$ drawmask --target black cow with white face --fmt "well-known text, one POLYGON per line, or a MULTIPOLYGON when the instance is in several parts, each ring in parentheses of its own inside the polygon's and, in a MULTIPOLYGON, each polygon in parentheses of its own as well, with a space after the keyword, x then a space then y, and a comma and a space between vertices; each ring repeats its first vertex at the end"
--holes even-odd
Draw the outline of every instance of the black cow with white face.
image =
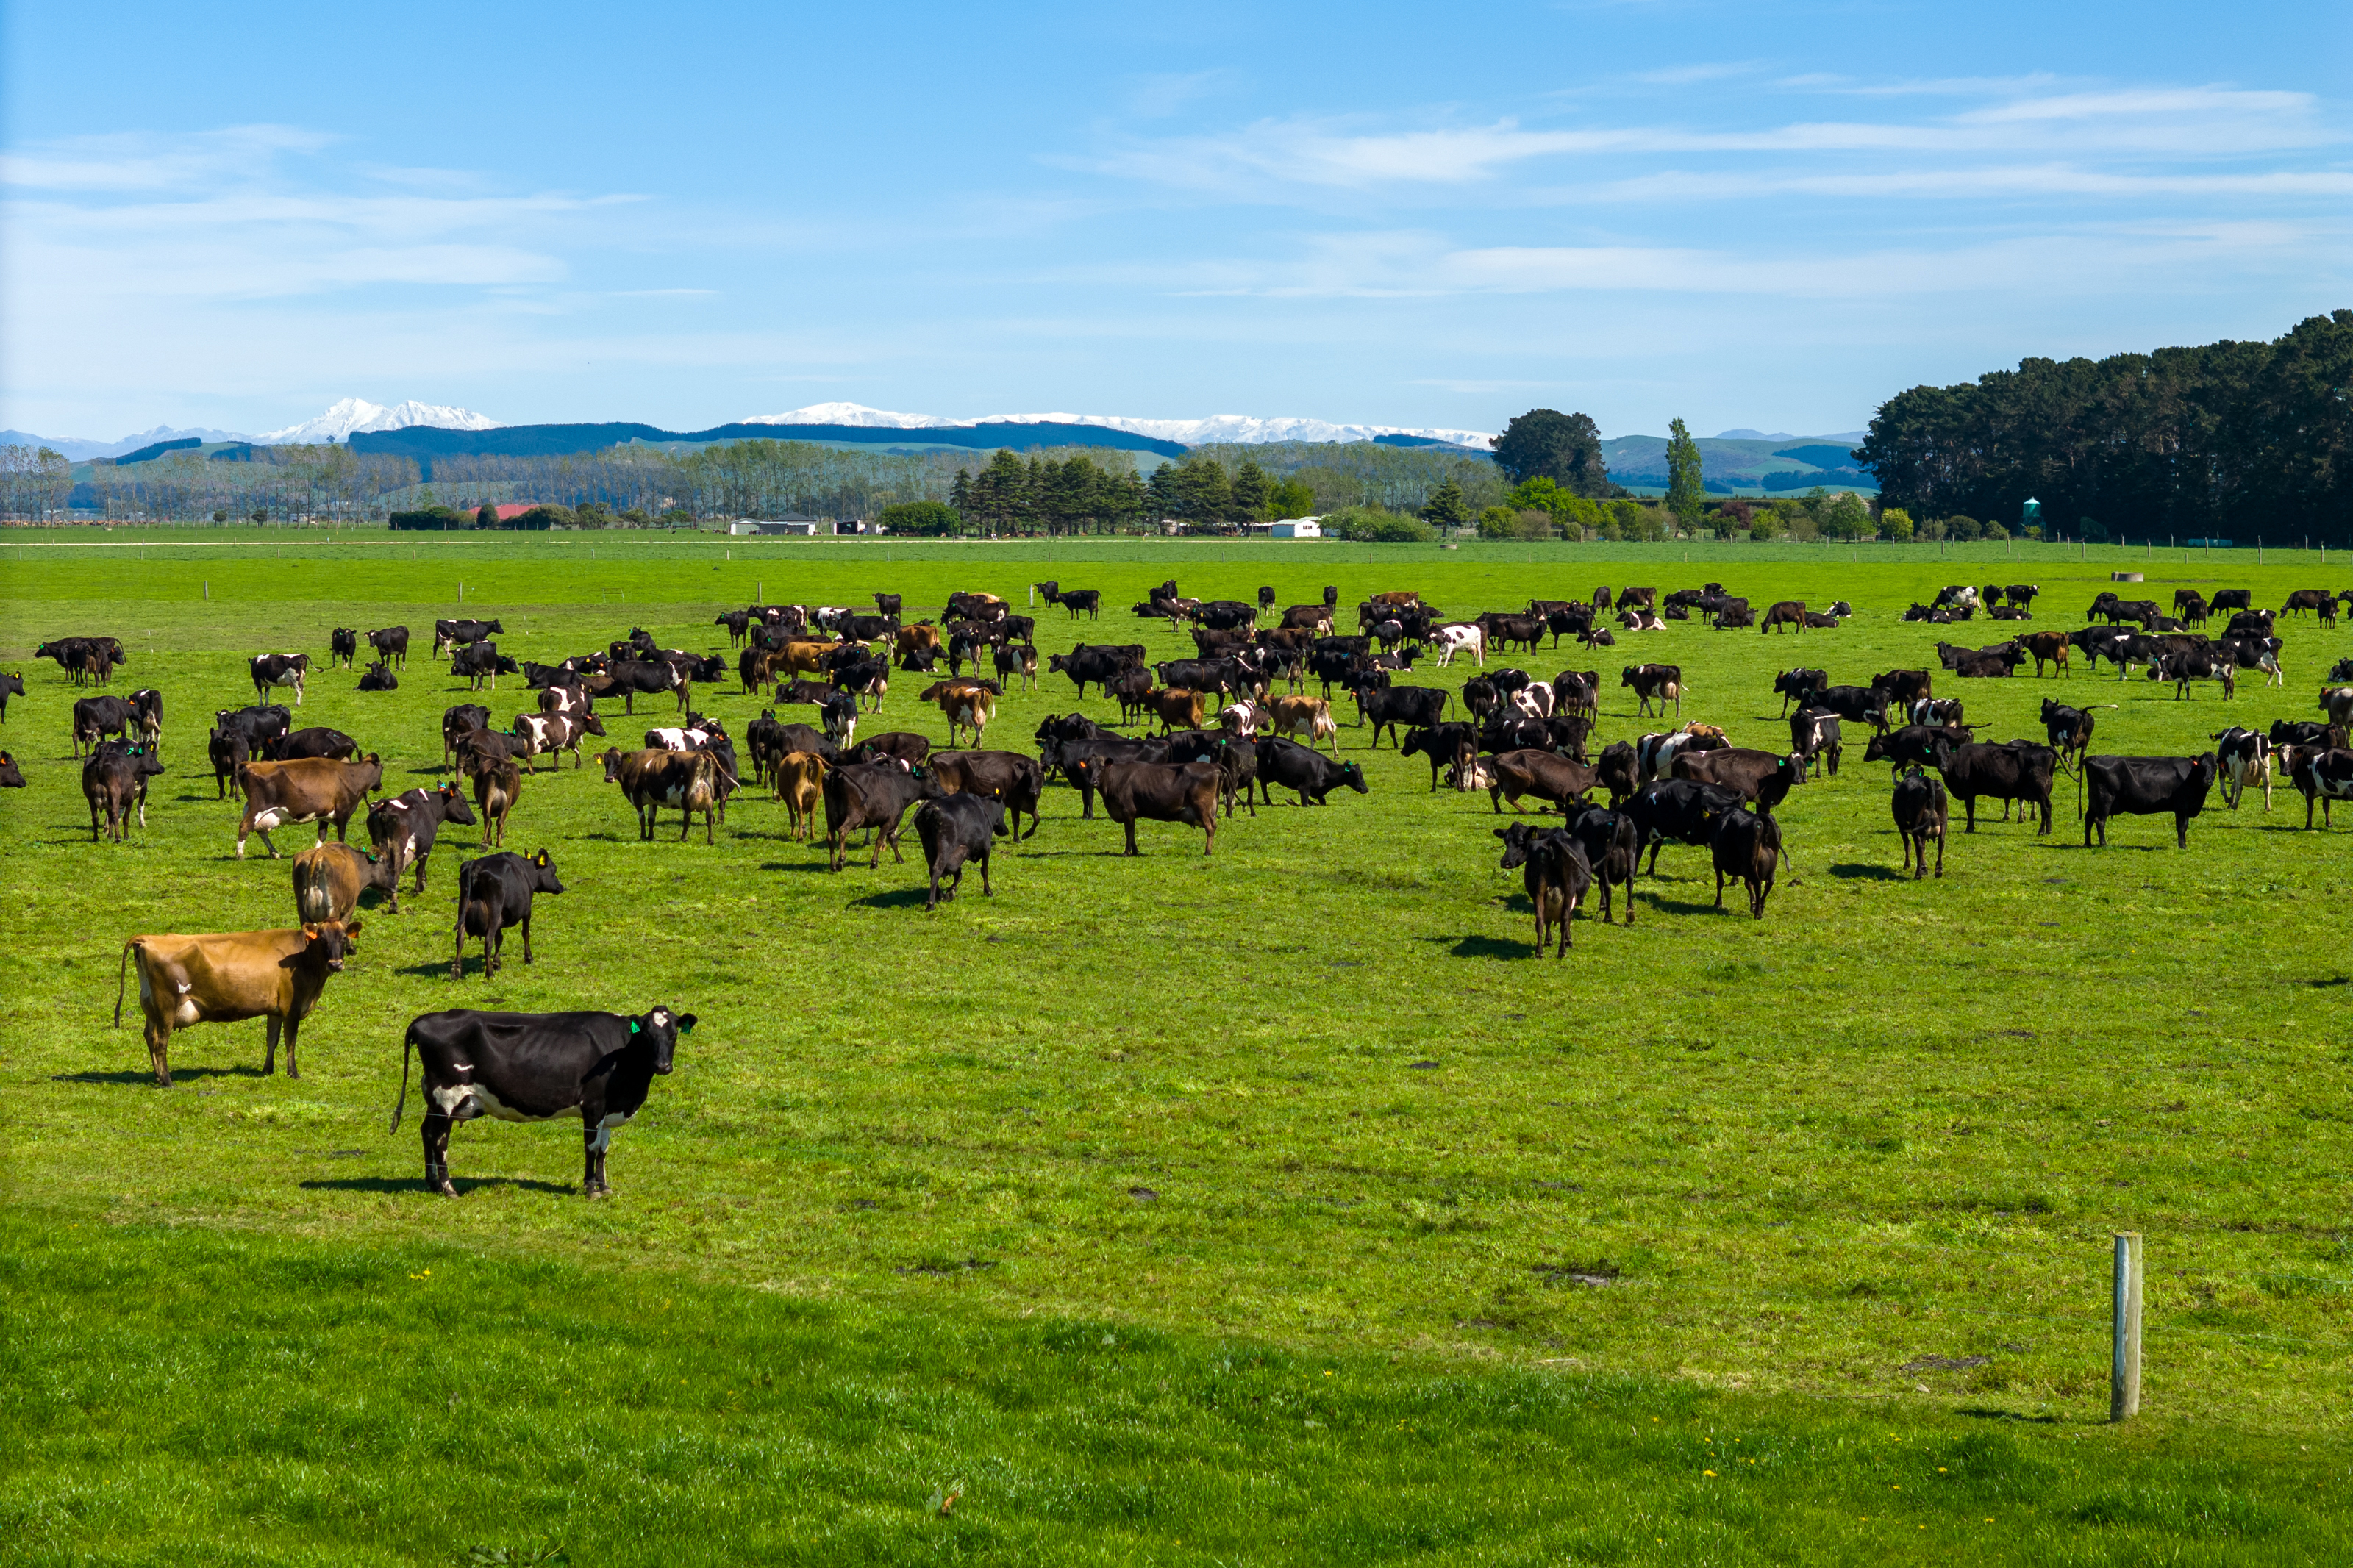
POLYGON ((403 1089, 391 1124, 396 1131, 406 1100, 408 1051, 414 1050, 421 1069, 427 1109, 421 1125, 428 1187, 448 1197, 458 1196, 448 1170, 448 1142, 453 1123, 486 1117, 516 1121, 546 1121, 576 1108, 582 1118, 586 1162, 583 1191, 587 1196, 609 1196, 605 1163, 613 1134, 637 1113, 648 1098, 652 1078, 671 1072, 678 1037, 694 1029, 696 1016, 659 1006, 635 1017, 599 1012, 523 1014, 450 1010, 412 1019, 405 1037, 403 1089))

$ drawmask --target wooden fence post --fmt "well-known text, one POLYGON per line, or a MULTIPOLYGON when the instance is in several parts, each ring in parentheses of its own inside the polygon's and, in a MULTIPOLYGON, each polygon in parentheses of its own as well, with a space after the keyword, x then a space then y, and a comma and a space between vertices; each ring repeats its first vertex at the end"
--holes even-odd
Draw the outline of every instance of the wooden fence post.
POLYGON ((2112 1339, 2111 1422, 2120 1422, 2137 1415, 2140 1401, 2144 1261, 2141 1233, 2116 1233, 2112 1285, 2112 1339))

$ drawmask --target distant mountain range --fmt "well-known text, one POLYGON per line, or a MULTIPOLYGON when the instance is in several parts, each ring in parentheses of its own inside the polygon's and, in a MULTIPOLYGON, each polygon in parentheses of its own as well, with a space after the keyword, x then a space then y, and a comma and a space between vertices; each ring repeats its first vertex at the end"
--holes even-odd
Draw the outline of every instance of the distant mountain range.
MULTIPOLYGON (((1095 446, 1178 456, 1190 447, 1222 444, 1372 442, 1486 455, 1489 435, 1462 429, 1332 423, 1310 418, 1221 415, 1191 420, 1056 413, 1008 415, 967 420, 882 410, 854 403, 830 402, 683 433, 634 422, 505 425, 466 408, 406 401, 387 405, 346 396, 312 419, 252 437, 222 430, 161 426, 110 442, 0 431, 0 444, 51 447, 77 462, 103 459, 143 460, 197 445, 346 442, 356 450, 409 456, 427 465, 437 457, 461 454, 554 456, 638 442, 666 447, 700 446, 758 437, 814 442, 849 448, 908 450, 1095 446)), ((1715 493, 1764 492, 1814 487, 1873 489, 1873 480, 1849 456, 1864 431, 1812 436, 1737 429, 1699 439, 1704 483, 1715 493)), ((1603 454, 1612 479, 1637 489, 1666 485, 1665 437, 1628 435, 1603 442, 1603 454)))

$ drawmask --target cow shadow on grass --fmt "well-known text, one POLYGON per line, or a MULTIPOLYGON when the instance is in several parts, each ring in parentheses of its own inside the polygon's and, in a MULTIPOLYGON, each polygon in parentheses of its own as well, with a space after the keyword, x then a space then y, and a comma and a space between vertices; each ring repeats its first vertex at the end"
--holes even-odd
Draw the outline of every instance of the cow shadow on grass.
MULTIPOLYGON (((1537 956, 1529 942, 1482 935, 1474 935, 1452 940, 1448 951, 1455 957, 1470 959, 1526 960, 1537 956)), ((1431 943, 1446 943, 1451 940, 1443 935, 1420 939, 1431 943)))
MULTIPOLYGON (((338 1191, 390 1194, 408 1193, 434 1194, 422 1178, 357 1177, 303 1181, 297 1184, 303 1191, 338 1191)), ((535 1179, 490 1177, 471 1178, 452 1176, 452 1184, 462 1195, 475 1189, 506 1187, 561 1195, 576 1195, 580 1189, 575 1184, 554 1183, 535 1179)))
MULTIPOLYGON (((51 1075, 50 1081, 98 1085, 136 1086, 154 1086, 154 1075, 152 1068, 107 1072, 90 1071, 51 1075)), ((260 1078, 265 1076, 260 1069, 248 1066, 210 1068, 175 1065, 172 1069, 174 1085, 183 1080, 207 1078, 260 1078)))
POLYGON ((929 896, 928 884, 923 886, 875 893, 850 901, 851 906, 877 909, 900 909, 921 906, 929 896))
POLYGON ((1876 863, 1843 862, 1831 865, 1828 869, 1830 875, 1843 879, 1863 879, 1878 881, 1900 881, 1912 879, 1910 874, 1876 863))

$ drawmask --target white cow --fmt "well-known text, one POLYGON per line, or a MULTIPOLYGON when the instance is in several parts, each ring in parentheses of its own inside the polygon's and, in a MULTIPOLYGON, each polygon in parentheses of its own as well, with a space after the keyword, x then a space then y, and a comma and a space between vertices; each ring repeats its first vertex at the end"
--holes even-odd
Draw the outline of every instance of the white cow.
POLYGON ((1436 666, 1440 668, 1449 667, 1455 654, 1467 650, 1473 654, 1475 664, 1483 668, 1484 635, 1482 628, 1473 624, 1455 624, 1438 627, 1431 639, 1437 649, 1436 666))

